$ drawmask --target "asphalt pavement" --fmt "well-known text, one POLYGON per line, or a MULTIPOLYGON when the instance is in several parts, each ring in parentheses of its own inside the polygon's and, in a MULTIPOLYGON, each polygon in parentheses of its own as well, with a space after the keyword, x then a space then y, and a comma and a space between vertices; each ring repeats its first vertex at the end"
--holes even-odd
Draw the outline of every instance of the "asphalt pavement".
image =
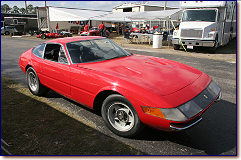
MULTIPOLYGON (((172 133, 159 131, 150 128, 146 128, 140 136, 134 139, 131 139, 119 137, 110 132, 105 126, 100 115, 78 104, 59 95, 54 92, 50 92, 47 96, 49 100, 57 102, 63 107, 68 109, 78 118, 80 122, 92 127, 106 135, 114 138, 141 151, 151 155, 236 155, 237 132, 236 111, 236 63, 205 58, 199 58, 186 56, 175 54, 169 54, 170 50, 161 48, 159 52, 150 50, 146 51, 142 51, 141 49, 126 49, 130 52, 137 54, 149 55, 177 61, 189 65, 206 73, 219 85, 223 93, 223 99, 219 102, 212 105, 205 113, 201 123, 185 131, 172 133)), ((18 82, 25 84, 25 76, 18 66, 18 59, 21 54, 28 49, 41 43, 43 40, 24 39, 5 37, 1 37, 1 74, 14 79, 18 82)))

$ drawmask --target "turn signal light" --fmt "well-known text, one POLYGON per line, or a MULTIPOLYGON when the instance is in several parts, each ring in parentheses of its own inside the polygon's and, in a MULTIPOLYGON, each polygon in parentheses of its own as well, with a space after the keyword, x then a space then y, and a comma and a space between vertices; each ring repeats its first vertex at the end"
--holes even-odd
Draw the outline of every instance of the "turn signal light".
POLYGON ((142 109, 144 113, 149 114, 153 116, 159 117, 165 119, 165 117, 159 108, 150 107, 142 106, 142 109))

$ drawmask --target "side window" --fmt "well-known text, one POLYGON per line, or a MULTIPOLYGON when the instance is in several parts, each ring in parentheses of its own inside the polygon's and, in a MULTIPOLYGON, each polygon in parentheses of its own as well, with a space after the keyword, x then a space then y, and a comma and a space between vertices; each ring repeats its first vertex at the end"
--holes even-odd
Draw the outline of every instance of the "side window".
POLYGON ((64 51, 63 47, 61 46, 59 54, 58 62, 61 63, 68 64, 68 61, 64 51))
POLYGON ((59 63, 63 63, 67 64, 68 63, 67 58, 65 55, 64 49, 63 49, 61 45, 57 44, 47 44, 45 49, 44 58, 45 59, 52 61, 59 62, 59 63))
POLYGON ((43 56, 44 49, 46 44, 42 44, 38 46, 34 48, 33 47, 32 53, 38 57, 42 58, 43 56))

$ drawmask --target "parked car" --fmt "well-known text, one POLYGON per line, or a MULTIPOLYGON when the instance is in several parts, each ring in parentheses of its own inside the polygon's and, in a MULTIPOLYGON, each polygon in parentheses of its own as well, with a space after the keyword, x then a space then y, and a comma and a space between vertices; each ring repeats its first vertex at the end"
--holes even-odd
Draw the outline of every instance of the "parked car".
POLYGON ((35 30, 30 30, 29 33, 31 36, 35 36, 41 34, 42 32, 43 31, 37 29, 35 30))
POLYGON ((44 31, 46 32, 40 32, 42 33, 38 35, 35 37, 43 39, 50 38, 63 38, 64 36, 60 34, 56 33, 51 33, 48 31, 44 31))
POLYGON ((66 31, 62 31, 58 34, 63 35, 63 37, 72 37, 72 33, 66 31))
POLYGON ((136 135, 141 132, 143 125, 147 125, 159 129, 166 131, 172 131, 183 130, 195 125, 202 120, 202 114, 216 101, 221 100, 221 90, 213 80, 206 74, 196 69, 181 63, 161 58, 134 54, 129 53, 108 38, 88 36, 73 37, 57 39, 45 42, 24 52, 19 59, 19 66, 26 75, 27 84, 30 91, 35 95, 41 95, 46 94, 49 88, 85 106, 95 110, 100 111, 104 121, 108 128, 117 135, 125 137, 131 137, 136 135))
POLYGON ((14 27, 16 26, 4 26, 6 27, 1 27, 1 34, 10 35, 11 33, 18 32, 16 28, 14 27))
MULTIPOLYGON (((92 27, 91 30, 90 28, 88 32, 80 32, 80 35, 83 36, 100 36, 101 35, 98 27, 92 27)), ((107 29, 106 32, 107 37, 111 36, 110 35, 110 33, 107 29)))

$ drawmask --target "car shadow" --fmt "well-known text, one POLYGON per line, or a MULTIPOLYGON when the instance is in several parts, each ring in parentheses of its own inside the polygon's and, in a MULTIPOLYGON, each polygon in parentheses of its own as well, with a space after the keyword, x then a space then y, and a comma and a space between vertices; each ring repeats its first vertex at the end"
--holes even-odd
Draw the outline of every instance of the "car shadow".
POLYGON ((101 113, 97 111, 93 110, 78 103, 70 99, 63 96, 52 90, 50 90, 44 97, 52 99, 63 99, 77 106, 86 110, 99 116, 101 116, 101 113))
MULTIPOLYGON (((157 142, 160 141, 168 141, 182 145, 192 148, 204 151, 207 155, 218 155, 227 152, 236 147, 237 136, 237 132, 236 125, 237 127, 236 114, 236 104, 223 100, 212 105, 202 116, 203 120, 197 125, 193 127, 183 131, 175 132, 166 132, 157 130, 146 126, 141 134, 132 139, 135 140, 140 140, 157 142)), ((101 116, 101 114, 78 103, 62 96, 57 93, 51 90, 46 96, 46 98, 62 98, 69 102, 94 114, 101 116)), ((236 153, 231 154, 235 155, 236 153)))
MULTIPOLYGON (((236 105, 224 100, 222 100, 218 103, 213 104, 203 115, 203 119, 202 122, 198 124, 198 125, 184 131, 176 132, 166 132, 160 131, 150 128, 146 128, 141 135, 135 138, 139 140, 156 141, 169 141, 195 149, 202 150, 209 155, 218 155, 227 152, 236 147, 237 141, 237 132, 236 125, 237 127, 236 112, 236 105)), ((235 155, 236 153, 232 153, 235 155)))

